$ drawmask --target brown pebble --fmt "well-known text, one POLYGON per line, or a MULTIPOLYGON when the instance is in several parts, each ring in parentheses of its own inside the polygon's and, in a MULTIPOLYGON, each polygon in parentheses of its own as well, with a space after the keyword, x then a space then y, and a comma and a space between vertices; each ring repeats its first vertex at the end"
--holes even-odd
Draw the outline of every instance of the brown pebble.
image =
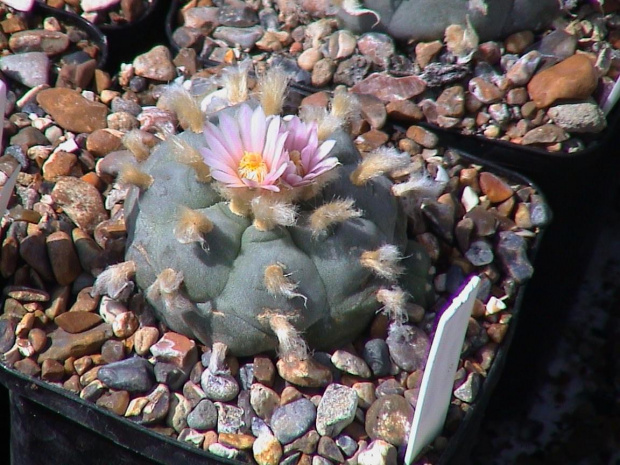
POLYGON ((274 365, 272 361, 269 357, 259 355, 254 357, 253 363, 254 369, 254 376, 257 381, 262 384, 269 387, 273 386, 275 378, 275 374, 276 370, 274 365))
POLYGON ((479 178, 479 183, 482 191, 492 203, 497 203, 505 201, 513 195, 514 191, 508 184, 497 176, 489 172, 481 172, 479 178))
POLYGON ((130 400, 130 396, 128 392, 124 390, 119 391, 110 391, 105 393, 96 401, 96 405, 112 412, 120 416, 124 415, 127 409, 130 400))
POLYGON ((598 78, 596 70, 590 58, 583 54, 576 54, 549 68, 543 70, 534 75, 528 84, 527 89, 532 99, 536 104, 538 108, 544 108, 549 106, 559 99, 585 99, 591 96, 598 84, 598 78))
POLYGON ((411 123, 422 120, 424 115, 420 107, 415 103, 409 100, 396 100, 388 103, 385 108, 387 112, 388 117, 395 120, 411 123))
POLYGON ((218 442, 227 446, 233 447, 240 450, 244 450, 252 448, 253 444, 256 439, 254 436, 248 434, 236 433, 220 433, 218 436, 218 442))
POLYGON ((33 360, 29 358, 26 358, 15 362, 13 366, 18 371, 28 376, 37 377, 41 373, 41 369, 39 365, 33 360))
POLYGON ((56 281, 61 285, 70 285, 82 272, 79 260, 70 235, 63 231, 58 231, 49 235, 46 240, 47 249, 50 260, 56 281))
POLYGON ((371 151, 376 149, 382 146, 388 141, 389 137, 385 132, 376 129, 372 129, 357 137, 355 140, 356 147, 361 151, 371 151))
POLYGON ((48 334, 51 341, 50 345, 46 351, 40 354, 38 359, 41 363, 47 359, 54 359, 60 361, 64 360, 71 356, 78 357, 93 354, 97 352, 105 341, 113 336, 111 325, 105 324, 101 324, 91 329, 80 333, 73 334, 66 332, 60 327, 48 334))
POLYGON ((55 323, 65 331, 72 334, 80 333, 96 326, 102 322, 102 318, 98 314, 85 311, 69 311, 71 312, 66 312, 60 315, 55 319, 55 323))
POLYGON ((97 157, 102 157, 113 151, 121 149, 122 144, 121 140, 122 134, 118 131, 107 129, 98 129, 89 134, 86 140, 86 146, 87 150, 97 157))
POLYGON ((28 334, 28 339, 34 350, 36 354, 37 353, 41 352, 45 347, 47 343, 47 336, 44 330, 39 328, 32 328, 28 334))
POLYGON ((92 233, 97 225, 103 221, 108 219, 108 214, 104 207, 101 195, 97 189, 91 185, 77 178, 69 177, 61 177, 57 182, 51 194, 53 199, 74 222, 78 227, 82 229, 87 233, 92 233))
POLYGON ((106 118, 108 110, 107 106, 103 104, 91 101, 85 98, 78 92, 74 90, 66 88, 60 87, 45 89, 37 94, 37 101, 44 110, 49 113, 56 123, 64 129, 76 133, 89 133, 97 129, 102 129, 106 127, 106 118))
POLYGON ((31 288, 23 286, 8 286, 3 289, 7 296, 12 298, 20 302, 45 302, 49 301, 50 297, 48 293, 42 290, 38 289, 31 288))
POLYGON ((59 362, 55 360, 49 359, 44 361, 41 365, 41 375, 42 379, 52 382, 60 382, 64 377, 65 373, 63 365, 59 362))
POLYGON ((21 241, 19 251, 21 258, 36 271, 45 281, 53 281, 54 277, 46 245, 46 238, 42 231, 38 230, 31 234, 30 234, 21 241))
POLYGON ((420 126, 414 125, 407 128, 406 136, 425 148, 435 148, 439 141, 438 136, 434 133, 420 126))

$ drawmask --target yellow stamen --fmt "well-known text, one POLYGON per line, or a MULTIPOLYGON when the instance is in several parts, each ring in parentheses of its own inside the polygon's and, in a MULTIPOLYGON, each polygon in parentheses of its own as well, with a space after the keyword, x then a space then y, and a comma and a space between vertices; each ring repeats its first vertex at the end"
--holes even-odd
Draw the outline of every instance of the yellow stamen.
POLYGON ((268 172, 268 168, 260 153, 244 151, 244 155, 239 163, 238 170, 238 174, 243 178, 257 182, 262 182, 268 172))

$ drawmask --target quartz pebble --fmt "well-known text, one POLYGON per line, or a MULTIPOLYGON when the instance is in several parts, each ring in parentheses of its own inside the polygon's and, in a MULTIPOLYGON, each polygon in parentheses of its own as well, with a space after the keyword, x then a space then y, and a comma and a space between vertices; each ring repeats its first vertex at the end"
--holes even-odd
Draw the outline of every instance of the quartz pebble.
POLYGON ((317 408, 316 427, 318 433, 322 435, 333 437, 337 435, 349 424, 353 421, 356 412, 358 399, 356 393, 353 389, 346 386, 334 383, 329 385, 325 391, 317 408))

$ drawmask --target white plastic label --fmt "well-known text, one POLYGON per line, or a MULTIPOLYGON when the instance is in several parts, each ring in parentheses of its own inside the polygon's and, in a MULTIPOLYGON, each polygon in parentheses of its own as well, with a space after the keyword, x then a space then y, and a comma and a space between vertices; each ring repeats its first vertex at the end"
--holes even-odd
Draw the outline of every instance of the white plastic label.
POLYGON ((466 331, 473 307, 478 287, 481 279, 474 275, 463 289, 453 300, 451 304, 440 318, 438 324, 422 379, 405 457, 405 464, 410 465, 419 453, 439 435, 444 425, 451 399, 454 381, 465 337, 466 331))

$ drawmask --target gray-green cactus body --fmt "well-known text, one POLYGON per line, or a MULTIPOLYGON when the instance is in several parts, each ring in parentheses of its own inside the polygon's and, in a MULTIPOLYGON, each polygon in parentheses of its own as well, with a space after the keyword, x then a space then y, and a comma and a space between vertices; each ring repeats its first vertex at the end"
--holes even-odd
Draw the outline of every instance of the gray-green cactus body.
MULTIPOLYGON (((277 349, 278 340, 269 325, 268 314, 283 314, 314 349, 328 349, 350 341, 366 327, 380 306, 375 297, 377 290, 390 284, 359 262, 362 253, 389 244, 397 245, 405 256, 408 245, 405 230, 406 220, 397 200, 390 192, 391 180, 382 176, 360 187, 352 185, 348 177, 361 158, 347 135, 339 134, 333 152, 340 160, 338 178, 325 187, 317 196, 299 205, 300 210, 297 225, 262 231, 253 226, 251 219, 233 213, 211 183, 198 182, 193 168, 175 161, 169 142, 161 143, 139 168, 153 177, 153 184, 144 192, 132 187, 125 204, 128 235, 127 259, 135 261, 137 266, 136 280, 142 290, 148 289, 164 269, 170 268, 183 274, 182 298, 166 304, 163 299, 147 295, 159 318, 174 330, 207 343, 224 342, 235 355, 247 355, 277 349), (317 236, 308 226, 308 218, 314 209, 331 200, 352 198, 363 215, 334 225, 317 236), (181 205, 204 213, 215 226, 206 236, 206 247, 197 242, 180 244, 173 233, 181 205), (265 269, 272 264, 281 265, 292 282, 296 283, 295 296, 278 295, 268 292, 264 280, 265 269)), ((429 297, 429 263, 426 257, 418 254, 418 259, 407 258, 408 268, 402 282, 415 302, 425 306, 429 297)), ((179 136, 197 148, 201 146, 203 136, 187 132, 179 136)))
POLYGON ((346 27, 358 32, 374 29, 385 31, 397 40, 421 40, 426 41, 442 39, 446 28, 453 24, 465 26, 468 17, 481 40, 495 40, 504 38, 510 34, 524 30, 539 30, 549 25, 560 13, 560 2, 556 0, 486 0, 364 0, 362 7, 376 12, 380 19, 377 26, 377 16, 371 13, 359 15, 347 14, 344 10, 339 13, 346 27))

